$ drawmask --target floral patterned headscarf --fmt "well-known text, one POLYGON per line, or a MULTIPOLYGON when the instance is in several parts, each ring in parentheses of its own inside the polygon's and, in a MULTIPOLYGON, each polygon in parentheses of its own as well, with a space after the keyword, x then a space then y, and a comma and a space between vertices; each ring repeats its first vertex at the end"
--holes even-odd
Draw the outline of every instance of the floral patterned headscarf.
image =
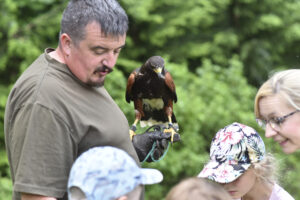
POLYGON ((235 180, 240 176, 250 167, 252 163, 260 162, 263 158, 265 154, 265 147, 264 143, 262 139, 256 131, 252 128, 248 126, 235 122, 219 130, 213 139, 211 144, 210 153, 210 160, 199 174, 198 177, 208 178, 209 179, 219 183, 227 183, 231 182, 235 180))

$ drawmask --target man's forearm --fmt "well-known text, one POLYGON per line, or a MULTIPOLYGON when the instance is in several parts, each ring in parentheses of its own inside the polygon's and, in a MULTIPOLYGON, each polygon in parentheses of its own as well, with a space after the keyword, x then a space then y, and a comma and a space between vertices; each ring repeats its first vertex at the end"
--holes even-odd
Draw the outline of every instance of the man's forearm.
POLYGON ((21 200, 57 200, 57 199, 53 197, 49 197, 38 195, 32 194, 22 193, 21 196, 21 200))

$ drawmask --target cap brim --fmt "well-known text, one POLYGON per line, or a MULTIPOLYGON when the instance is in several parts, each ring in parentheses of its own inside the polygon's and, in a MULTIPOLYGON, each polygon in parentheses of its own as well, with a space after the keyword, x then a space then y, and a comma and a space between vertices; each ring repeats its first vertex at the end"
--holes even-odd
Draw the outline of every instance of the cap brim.
POLYGON ((207 178, 216 182, 221 183, 229 183, 235 180, 240 176, 249 168, 251 164, 232 164, 230 165, 226 163, 221 164, 215 161, 210 161, 203 169, 198 175, 198 177, 207 178))
POLYGON ((159 170, 146 168, 142 168, 141 170, 142 176, 142 184, 144 185, 155 184, 161 182, 163 180, 163 176, 161 172, 159 170))

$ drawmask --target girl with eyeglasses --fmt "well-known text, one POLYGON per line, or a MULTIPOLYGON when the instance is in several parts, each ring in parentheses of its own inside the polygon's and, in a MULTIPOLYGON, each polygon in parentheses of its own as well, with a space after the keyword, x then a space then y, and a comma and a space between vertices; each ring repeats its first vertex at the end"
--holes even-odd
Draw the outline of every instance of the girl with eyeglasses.
POLYGON ((291 69, 275 73, 272 77, 267 80, 259 89, 256 95, 255 100, 255 113, 257 120, 258 124, 265 129, 265 136, 271 138, 280 145, 284 153, 290 154, 300 149, 300 79, 300 69, 291 69))

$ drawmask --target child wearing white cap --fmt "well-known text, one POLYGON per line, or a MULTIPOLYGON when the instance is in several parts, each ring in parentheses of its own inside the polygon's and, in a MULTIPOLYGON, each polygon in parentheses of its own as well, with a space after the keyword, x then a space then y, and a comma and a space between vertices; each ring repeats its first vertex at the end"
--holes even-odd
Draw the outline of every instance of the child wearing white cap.
POLYGON ((207 178, 223 185, 223 186, 229 193, 233 199, 237 199, 248 200, 252 199, 259 200, 294 200, 294 198, 275 182, 274 176, 275 172, 274 159, 271 155, 266 155, 264 142, 257 132, 252 128, 248 126, 235 122, 218 131, 211 144, 210 153, 210 160, 199 174, 198 177, 207 178))
POLYGON ((70 200, 116 200, 114 199, 123 200, 139 200, 142 192, 142 185, 159 183, 163 180, 163 176, 161 172, 155 169, 140 168, 133 159, 124 151, 114 147, 106 146, 104 147, 94 147, 85 152, 77 158, 71 169, 68 184, 68 195, 70 200))

